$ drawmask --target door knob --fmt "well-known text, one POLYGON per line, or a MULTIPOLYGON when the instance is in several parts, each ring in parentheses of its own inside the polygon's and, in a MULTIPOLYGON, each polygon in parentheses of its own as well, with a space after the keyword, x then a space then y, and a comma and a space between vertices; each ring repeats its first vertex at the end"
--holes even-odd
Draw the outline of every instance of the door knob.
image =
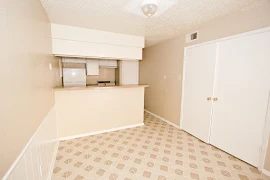
POLYGON ((210 97, 208 97, 207 100, 209 101, 213 98, 210 97))
POLYGON ((213 98, 214 101, 218 101, 218 98, 213 98))

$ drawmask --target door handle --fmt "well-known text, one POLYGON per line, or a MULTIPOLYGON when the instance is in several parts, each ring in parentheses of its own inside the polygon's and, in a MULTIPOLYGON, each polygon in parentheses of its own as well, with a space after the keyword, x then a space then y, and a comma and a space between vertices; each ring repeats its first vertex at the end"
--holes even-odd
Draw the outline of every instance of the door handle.
POLYGON ((218 101, 218 98, 213 98, 214 101, 218 101))
POLYGON ((208 101, 212 101, 210 100, 213 98, 209 97, 207 99, 208 101))

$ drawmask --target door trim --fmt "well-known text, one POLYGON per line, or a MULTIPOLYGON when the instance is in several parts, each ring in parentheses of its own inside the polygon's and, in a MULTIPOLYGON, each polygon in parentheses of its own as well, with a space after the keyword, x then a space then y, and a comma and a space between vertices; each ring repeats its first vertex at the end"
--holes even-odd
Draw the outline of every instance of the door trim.
MULTIPOLYGON (((242 33, 226 37, 214 40, 201 43, 189 46, 184 47, 184 56, 183 63, 182 82, 182 86, 180 114, 180 127, 182 130, 183 115, 183 111, 184 93, 185 76, 186 54, 187 49, 199 46, 215 43, 219 44, 217 43, 224 41, 232 39, 253 35, 270 31, 270 26, 268 26, 268 27, 255 30, 242 33)), ((268 115, 267 117, 266 115, 265 127, 263 131, 262 148, 259 159, 259 163, 258 168, 261 172, 262 171, 264 170, 264 165, 266 156, 267 148, 269 142, 268 141, 270 137, 270 128, 268 128, 266 127, 268 126, 270 127, 270 115, 268 115)), ((270 100, 269 98, 268 112, 269 110, 268 114, 270 114, 270 100)), ((211 125, 212 123, 212 118, 211 120, 211 125)), ((217 49, 218 51, 218 46, 217 49)), ((216 68, 215 71, 216 73, 216 68)))
POLYGON ((184 50, 184 54, 183 65, 182 80, 182 87, 181 100, 180 115, 180 128, 183 129, 183 123, 182 125, 183 119, 183 107, 182 109, 184 102, 184 91, 185 77, 185 73, 186 69, 185 71, 186 61, 186 53, 187 49, 185 46, 184 50))
MULTIPOLYGON (((218 66, 219 60, 218 62, 219 48, 219 43, 215 42, 216 44, 216 54, 215 67, 214 74, 212 94, 213 95, 215 94, 215 88, 217 76, 216 75, 218 70, 218 66)), ((212 100, 211 116, 209 130, 209 134, 208 141, 210 145, 211 139, 211 130, 213 118, 214 106, 214 101, 212 100)), ((211 97, 213 98, 215 97, 211 97)))
POLYGON ((262 141, 261 152, 260 156, 258 169, 261 171, 264 171, 264 167, 266 158, 267 149, 269 141, 270 135, 270 90, 269 92, 268 105, 265 119, 265 123, 264 125, 262 139, 263 137, 262 141))

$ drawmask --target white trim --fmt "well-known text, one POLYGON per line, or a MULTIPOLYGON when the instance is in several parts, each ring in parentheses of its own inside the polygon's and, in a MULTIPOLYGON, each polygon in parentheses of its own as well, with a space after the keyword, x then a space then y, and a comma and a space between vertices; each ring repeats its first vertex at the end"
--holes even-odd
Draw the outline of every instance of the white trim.
POLYGON ((200 43, 193 45, 184 47, 184 49, 198 46, 209 44, 215 43, 228 40, 242 37, 251 35, 256 34, 263 33, 269 31, 270 31, 270 26, 268 26, 268 27, 255 30, 242 33, 226 37, 214 40, 201 43, 200 43))
POLYGON ((268 176, 270 176, 270 171, 264 169, 263 168, 262 173, 268 176))
POLYGON ((183 119, 183 112, 184 96, 184 91, 185 77, 185 73, 186 57, 186 52, 187 48, 184 48, 184 54, 183 65, 182 80, 182 87, 181 100, 180 115, 180 128, 183 129, 183 123, 182 125, 183 119))
POLYGON ((150 114, 163 121, 173 126, 178 129, 181 129, 180 126, 177 125, 159 116, 153 113, 152 112, 145 109, 144 111, 150 114))
POLYGON ((57 154, 59 145, 59 141, 57 141, 57 142, 54 149, 54 153, 53 154, 51 163, 48 175, 48 179, 46 180, 51 180, 53 173, 54 166, 56 159, 57 154))
POLYGON ((16 167, 19 162, 24 156, 25 153, 31 144, 44 123, 46 119, 47 115, 51 113, 51 111, 55 109, 55 105, 54 105, 47 114, 46 116, 40 124, 35 132, 27 143, 24 147, 22 151, 21 151, 19 155, 12 164, 11 166, 4 176, 2 180, 4 180, 8 179, 11 174, 16 167))
POLYGON ((145 125, 143 124, 145 123, 141 123, 137 124, 131 125, 119 127, 118 128, 114 128, 106 130, 99 131, 87 133, 70 136, 64 137, 59 138, 60 141, 73 139, 83 137, 94 135, 105 133, 110 132, 121 130, 126 129, 137 127, 145 125))
POLYGON ((261 171, 265 170, 263 169, 264 167, 267 153, 268 143, 270 143, 269 141, 270 133, 270 92, 269 90, 269 94, 267 110, 265 121, 265 122, 262 135, 262 139, 261 152, 260 156, 258 169, 261 171))
MULTIPOLYGON (((218 71, 218 67, 219 59, 218 61, 219 49, 219 45, 218 43, 214 43, 216 44, 216 50, 215 48, 216 52, 215 60, 214 73, 213 82, 212 93, 212 97, 215 97, 216 92, 215 91, 216 89, 217 77, 216 75, 218 71)), ((214 101, 211 101, 211 112, 210 123, 208 133, 209 131, 208 142, 206 143, 210 144, 212 131, 211 132, 212 128, 213 121, 214 105, 214 101)))

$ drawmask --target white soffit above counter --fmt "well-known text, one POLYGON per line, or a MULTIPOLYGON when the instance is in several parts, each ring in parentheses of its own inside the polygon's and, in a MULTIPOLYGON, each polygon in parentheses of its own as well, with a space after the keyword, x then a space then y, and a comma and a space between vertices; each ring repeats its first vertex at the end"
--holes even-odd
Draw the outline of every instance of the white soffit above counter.
POLYGON ((101 31, 89 29, 75 27, 63 25, 55 24, 51 24, 53 54, 57 56, 70 57, 100 58, 108 59, 131 60, 142 60, 142 49, 144 46, 144 37, 127 35, 123 34, 101 31))
POLYGON ((138 36, 134 36, 123 34, 115 33, 111 32, 101 31, 90 29, 76 27, 57 24, 51 24, 51 26, 52 38, 57 39, 70 40, 86 42, 97 43, 113 45, 126 46, 137 47, 144 48, 144 37, 138 36))

